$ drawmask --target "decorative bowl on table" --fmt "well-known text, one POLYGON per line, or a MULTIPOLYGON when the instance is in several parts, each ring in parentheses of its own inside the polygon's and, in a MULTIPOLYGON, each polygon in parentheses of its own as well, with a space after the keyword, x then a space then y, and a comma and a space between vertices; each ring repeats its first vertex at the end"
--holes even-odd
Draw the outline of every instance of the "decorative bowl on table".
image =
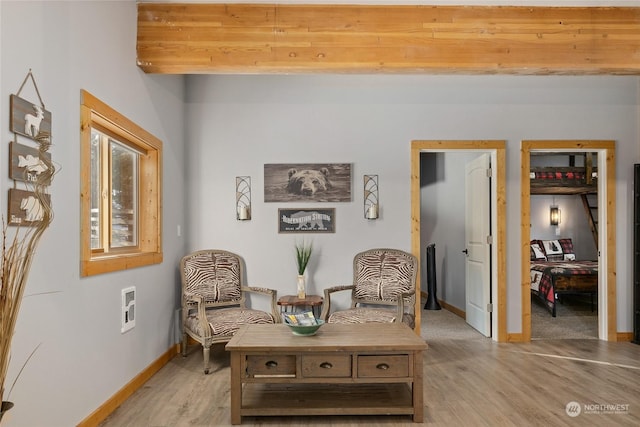
POLYGON ((294 335, 301 336, 311 336, 316 334, 319 329, 325 322, 321 319, 316 319, 316 324, 312 325, 298 325, 290 323, 285 320, 284 322, 290 329, 294 335))

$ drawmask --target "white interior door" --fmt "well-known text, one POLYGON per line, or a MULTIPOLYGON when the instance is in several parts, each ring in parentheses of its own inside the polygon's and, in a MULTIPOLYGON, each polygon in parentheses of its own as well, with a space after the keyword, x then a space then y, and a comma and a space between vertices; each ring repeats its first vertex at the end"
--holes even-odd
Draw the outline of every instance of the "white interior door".
POLYGON ((489 309, 491 284, 490 267, 490 257, 491 247, 489 243, 490 227, 490 180, 488 172, 490 167, 490 154, 484 154, 465 165, 465 223, 466 255, 465 270, 466 322, 488 338, 491 334, 491 313, 489 309))

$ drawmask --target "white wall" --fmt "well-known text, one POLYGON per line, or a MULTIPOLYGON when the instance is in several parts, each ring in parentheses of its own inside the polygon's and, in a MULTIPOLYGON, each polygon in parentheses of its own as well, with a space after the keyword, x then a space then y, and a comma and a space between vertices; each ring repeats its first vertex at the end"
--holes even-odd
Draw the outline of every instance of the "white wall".
POLYGON ((337 233, 313 236, 318 253, 312 261, 311 273, 316 292, 335 283, 351 283, 351 259, 357 251, 374 246, 390 246, 410 250, 410 141, 418 139, 503 139, 507 141, 507 332, 521 333, 520 250, 520 141, 524 139, 612 139, 617 141, 617 227, 618 331, 631 331, 631 232, 631 205, 627 202, 632 189, 632 164, 638 161, 638 77, 597 76, 398 76, 376 75, 202 76, 187 77, 187 125, 190 144, 188 182, 191 211, 188 248, 221 247, 239 252, 247 261, 250 282, 278 289, 281 294, 294 292, 295 274, 292 251, 295 235, 277 234, 277 207, 304 206, 300 203, 263 203, 263 164, 268 163, 311 162, 349 162, 353 164, 354 197, 351 203, 321 204, 337 210, 337 233), (366 221, 362 216, 362 174, 379 173, 382 215, 378 221, 366 221), (253 214, 249 223, 234 220, 234 177, 240 175, 252 176, 253 214))
MULTIPOLYGON (((0 1, 1 21, 1 80, 0 88, 2 152, 0 166, 2 212, 7 212, 7 191, 13 184, 6 169, 9 143, 14 137, 8 126, 9 96, 17 92, 27 73, 31 68, 46 107, 53 115, 51 155, 60 168, 51 189, 55 219, 44 235, 35 257, 26 293, 33 295, 24 299, 15 334, 9 378, 11 382, 35 346, 40 346, 24 370, 11 394, 3 397, 14 402, 7 426, 75 426, 175 343, 174 313, 178 300, 177 261, 184 252, 184 239, 176 236, 177 224, 185 224, 183 113, 183 77, 145 75, 135 64, 135 50, 137 9, 135 1, 63 1, 0 1), (164 202, 163 233, 164 262, 160 265, 80 279, 79 273, 79 177, 80 89, 85 89, 161 139, 164 144, 164 202), (137 315, 135 328, 125 334, 120 333, 120 290, 132 285, 137 287, 137 315)), ((25 99, 38 101, 30 81, 20 95, 25 99)), ((19 142, 28 144, 28 139, 18 137, 19 142)))

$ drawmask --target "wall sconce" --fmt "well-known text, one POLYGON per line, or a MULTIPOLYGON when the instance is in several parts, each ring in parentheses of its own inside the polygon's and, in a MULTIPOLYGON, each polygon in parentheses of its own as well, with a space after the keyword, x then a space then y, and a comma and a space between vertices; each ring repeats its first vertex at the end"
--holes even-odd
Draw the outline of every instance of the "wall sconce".
POLYGON ((553 226, 557 226, 560 224, 561 220, 561 212, 558 206, 551 206, 550 209, 550 225, 553 226))
POLYGON ((378 181, 378 175, 364 175, 364 215, 366 219, 370 220, 377 219, 379 215, 378 181))
POLYGON ((236 216, 237 220, 251 220, 251 178, 248 176, 240 176, 236 178, 236 216))

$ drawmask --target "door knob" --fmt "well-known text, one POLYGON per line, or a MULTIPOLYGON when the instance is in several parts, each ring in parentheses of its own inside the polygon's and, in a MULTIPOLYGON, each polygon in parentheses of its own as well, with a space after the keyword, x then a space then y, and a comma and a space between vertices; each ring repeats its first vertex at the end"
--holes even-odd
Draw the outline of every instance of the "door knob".
POLYGON ((462 249, 462 253, 465 253, 463 254, 468 255, 468 249, 464 249, 463 251, 462 249))

